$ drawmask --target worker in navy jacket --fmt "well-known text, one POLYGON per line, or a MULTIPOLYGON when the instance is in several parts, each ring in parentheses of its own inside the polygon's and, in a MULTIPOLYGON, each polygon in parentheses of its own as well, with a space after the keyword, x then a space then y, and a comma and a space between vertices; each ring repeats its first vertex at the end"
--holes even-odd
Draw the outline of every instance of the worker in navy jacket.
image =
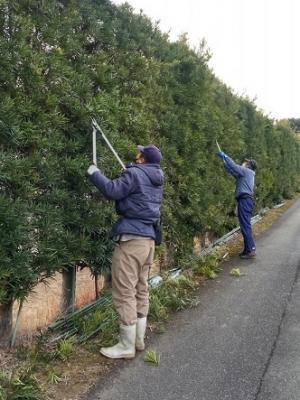
POLYGON ((241 231, 244 241, 244 248, 240 255, 241 259, 250 259, 255 257, 256 253, 256 248, 252 231, 251 220, 254 204, 255 171, 257 167, 256 161, 252 159, 246 159, 241 166, 237 164, 227 155, 223 151, 219 151, 218 156, 223 159, 225 168, 236 180, 236 185, 235 196, 237 203, 238 215, 241 231))
POLYGON ((112 290, 113 302, 120 319, 120 340, 115 346, 103 348, 99 351, 108 358, 133 358, 137 350, 143 350, 145 346, 144 342, 149 306, 148 279, 150 267, 153 261, 156 235, 155 227, 160 219, 160 210, 163 194, 163 173, 160 167, 161 151, 154 145, 147 146, 138 146, 138 154, 135 163, 128 166, 121 176, 113 180, 108 179, 95 165, 89 167, 88 172, 91 181, 99 190, 106 199, 114 200, 119 218, 113 227, 112 234, 115 244, 112 260, 112 290))

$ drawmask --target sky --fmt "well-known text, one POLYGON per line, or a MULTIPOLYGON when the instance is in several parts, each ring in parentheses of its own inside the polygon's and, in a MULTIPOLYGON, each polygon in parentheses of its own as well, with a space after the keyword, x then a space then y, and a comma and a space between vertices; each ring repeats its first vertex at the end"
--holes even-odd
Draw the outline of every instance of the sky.
MULTIPOLYGON (((181 34, 186 32, 191 46, 197 48, 201 40, 205 39, 212 56, 209 64, 218 78, 231 88, 238 95, 248 96, 265 114, 274 119, 291 118, 300 118, 300 0, 128 0, 137 13, 142 9, 144 13, 154 21, 159 21, 160 29, 164 32, 169 32, 170 40, 175 40, 181 34)), ((124 3, 124 0, 112 0, 117 4, 124 3)))

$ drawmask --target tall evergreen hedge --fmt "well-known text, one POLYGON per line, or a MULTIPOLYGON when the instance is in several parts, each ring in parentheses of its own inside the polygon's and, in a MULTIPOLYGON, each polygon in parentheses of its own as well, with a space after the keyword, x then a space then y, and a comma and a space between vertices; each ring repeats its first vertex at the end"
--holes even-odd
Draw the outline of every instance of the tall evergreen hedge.
MULTIPOLYGON (((95 193, 86 178, 85 172, 91 161, 91 115, 96 117, 125 161, 131 161, 137 144, 155 143, 162 148, 166 178, 163 214, 165 244, 176 261, 191 251, 194 236, 210 231, 220 235, 237 223, 234 217, 234 182, 223 171, 222 163, 217 159, 215 141, 216 137, 225 151, 239 162, 246 156, 255 158, 258 162, 257 187, 257 208, 279 201, 298 189, 299 165, 299 145, 288 123, 276 123, 261 112, 251 100, 236 96, 226 85, 216 78, 208 65, 209 55, 201 45, 198 52, 189 48, 185 35, 173 44, 144 14, 135 14, 129 5, 118 7, 106 0, 0 0, 0 195, 0 255, 0 314, 10 308, 13 300, 25 298, 39 280, 46 279, 61 268, 77 265, 89 265, 93 271, 102 272, 110 265, 111 244, 107 234, 115 217, 112 206, 95 193)), ((118 176, 120 168, 104 145, 99 148, 99 167, 110 177, 118 176)))

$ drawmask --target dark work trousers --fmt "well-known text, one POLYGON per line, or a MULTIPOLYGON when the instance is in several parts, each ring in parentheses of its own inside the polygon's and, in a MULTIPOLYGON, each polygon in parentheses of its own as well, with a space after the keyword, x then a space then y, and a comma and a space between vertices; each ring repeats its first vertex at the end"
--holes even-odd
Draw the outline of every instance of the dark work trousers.
POLYGON ((253 237, 252 229, 251 224, 251 218, 253 210, 253 199, 249 197, 250 198, 242 198, 237 201, 238 209, 238 217, 240 225, 241 232, 243 236, 244 242, 244 252, 249 253, 252 251, 255 251, 255 243, 253 237))

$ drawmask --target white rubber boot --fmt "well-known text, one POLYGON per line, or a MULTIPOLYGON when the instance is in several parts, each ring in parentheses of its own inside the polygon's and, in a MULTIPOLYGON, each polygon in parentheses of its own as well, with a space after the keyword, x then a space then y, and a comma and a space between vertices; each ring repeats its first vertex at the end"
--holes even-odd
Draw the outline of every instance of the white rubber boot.
POLYGON ((136 331, 136 340, 135 344, 136 350, 141 351, 142 351, 145 349, 145 345, 144 341, 147 324, 147 318, 145 317, 141 318, 138 318, 137 320, 136 331))
POLYGON ((120 337, 119 342, 115 345, 111 347, 101 348, 100 353, 105 356, 109 358, 125 358, 127 359, 135 357, 136 325, 136 324, 132 325, 120 325, 120 337))

